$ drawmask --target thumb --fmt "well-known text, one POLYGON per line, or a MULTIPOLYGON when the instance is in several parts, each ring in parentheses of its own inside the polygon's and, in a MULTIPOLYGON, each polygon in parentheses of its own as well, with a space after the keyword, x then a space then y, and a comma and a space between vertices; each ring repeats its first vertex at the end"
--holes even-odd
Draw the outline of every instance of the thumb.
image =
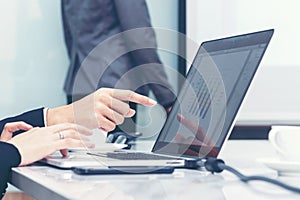
POLYGON ((11 139, 12 137, 13 132, 20 130, 25 130, 25 131, 29 130, 33 128, 32 126, 24 122, 14 122, 12 123, 8 123, 5 125, 0 138, 0 141, 4 141, 5 142, 11 139))
POLYGON ((4 130, 1 135, 0 140, 1 142, 5 142, 11 139, 12 137, 12 133, 4 130))

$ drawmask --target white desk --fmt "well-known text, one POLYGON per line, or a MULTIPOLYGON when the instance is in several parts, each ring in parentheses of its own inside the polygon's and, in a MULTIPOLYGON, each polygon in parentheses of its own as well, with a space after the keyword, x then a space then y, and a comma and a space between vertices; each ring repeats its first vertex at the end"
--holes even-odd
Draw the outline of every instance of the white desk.
MULTIPOLYGON (((45 166, 31 166, 29 167, 21 167, 13 169, 12 178, 12 184, 38 199, 119 199, 219 199, 265 199, 300 199, 300 195, 289 192, 276 186, 261 182, 254 182, 249 184, 245 184, 241 182, 233 175, 227 172, 217 175, 208 175, 204 172, 190 170, 178 169, 171 175, 140 175, 96 176, 82 176, 76 175, 68 170, 61 170, 45 166)), ((267 141, 240 141, 235 140, 227 142, 220 156, 228 164, 239 169, 246 174, 251 175, 258 174, 270 177, 277 178, 277 173, 256 161, 256 158, 275 155, 275 153, 267 141)), ((300 177, 279 177, 279 179, 296 186, 300 187, 300 177)))

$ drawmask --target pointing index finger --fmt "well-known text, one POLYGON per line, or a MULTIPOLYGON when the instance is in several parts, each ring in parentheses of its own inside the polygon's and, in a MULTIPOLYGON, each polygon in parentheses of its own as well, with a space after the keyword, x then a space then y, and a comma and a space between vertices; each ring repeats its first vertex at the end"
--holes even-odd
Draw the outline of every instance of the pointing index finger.
POLYGON ((129 90, 118 90, 116 89, 111 93, 112 97, 116 98, 123 101, 128 101, 138 103, 147 106, 153 106, 157 104, 157 102, 150 98, 139 94, 129 90))

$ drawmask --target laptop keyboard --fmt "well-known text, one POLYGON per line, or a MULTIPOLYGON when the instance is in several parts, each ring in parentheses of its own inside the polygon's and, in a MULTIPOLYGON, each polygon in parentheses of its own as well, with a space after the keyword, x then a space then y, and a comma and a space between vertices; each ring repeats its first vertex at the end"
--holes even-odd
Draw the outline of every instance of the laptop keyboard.
POLYGON ((153 154, 149 154, 140 152, 108 152, 110 153, 101 154, 97 154, 98 156, 102 156, 104 157, 116 159, 123 160, 173 160, 177 158, 171 158, 173 157, 162 156, 153 154))

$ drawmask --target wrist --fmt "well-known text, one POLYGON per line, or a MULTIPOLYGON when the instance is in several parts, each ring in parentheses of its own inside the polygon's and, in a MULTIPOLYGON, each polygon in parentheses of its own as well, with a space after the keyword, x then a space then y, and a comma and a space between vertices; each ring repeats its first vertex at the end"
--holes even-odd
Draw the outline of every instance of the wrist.
POLYGON ((58 124, 63 123, 74 123, 73 114, 72 104, 70 104, 68 105, 62 106, 54 108, 49 108, 48 112, 47 113, 47 125, 49 126, 58 124))

